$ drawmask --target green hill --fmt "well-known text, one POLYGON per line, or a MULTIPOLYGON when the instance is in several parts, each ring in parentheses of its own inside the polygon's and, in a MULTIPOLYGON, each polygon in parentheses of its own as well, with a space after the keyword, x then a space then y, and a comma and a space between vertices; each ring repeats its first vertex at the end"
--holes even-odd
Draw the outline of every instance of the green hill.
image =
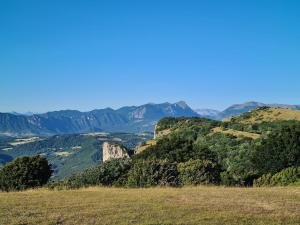
POLYGON ((281 120, 295 120, 300 121, 300 110, 294 110, 283 108, 276 108, 262 107, 247 113, 242 114, 242 115, 226 119, 223 121, 235 122, 233 123, 253 124, 267 122, 271 122, 281 120))
POLYGON ((114 142, 119 143, 125 146, 129 149, 133 149, 140 142, 146 141, 152 137, 152 134, 148 133, 135 134, 121 133, 103 133, 99 132, 97 133, 76 134, 64 135, 57 135, 49 137, 38 137, 18 138, 4 137, 0 138, 0 166, 16 158, 24 156, 31 156, 40 155, 46 157, 51 164, 54 171, 54 175, 53 179, 57 180, 69 177, 73 174, 76 174, 94 166, 98 165, 102 163, 102 145, 104 141, 114 142))
POLYGON ((134 160, 146 160, 153 159, 166 160, 173 163, 183 163, 187 166, 197 166, 190 163, 190 161, 205 160, 212 162, 214 167, 219 167, 220 171, 220 183, 227 185, 252 185, 252 182, 266 172, 276 173, 288 166, 300 166, 300 111, 280 108, 275 108, 263 107, 239 116, 233 117, 222 122, 200 118, 167 118, 160 120, 156 127, 156 138, 151 145, 143 146, 142 151, 138 154, 134 156, 134 160))

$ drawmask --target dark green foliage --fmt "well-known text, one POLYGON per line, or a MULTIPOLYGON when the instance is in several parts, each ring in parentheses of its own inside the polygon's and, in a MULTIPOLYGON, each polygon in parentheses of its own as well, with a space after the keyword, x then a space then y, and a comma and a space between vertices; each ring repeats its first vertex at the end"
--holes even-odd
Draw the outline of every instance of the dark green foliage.
POLYGON ((169 129, 175 130, 176 129, 191 128, 191 126, 195 126, 199 129, 209 131, 213 127, 220 126, 221 124, 221 122, 212 120, 210 119, 194 117, 187 118, 185 117, 180 117, 178 118, 165 118, 160 120, 157 125, 157 131, 159 131, 169 129))
POLYGON ((176 135, 170 135, 158 141, 156 145, 150 147, 145 151, 140 154, 135 156, 135 158, 140 159, 164 159, 171 162, 179 162, 186 161, 190 159, 192 154, 193 154, 193 141, 176 135))
POLYGON ((262 140, 261 144, 256 147, 253 154, 252 161, 259 174, 261 175, 269 173, 274 174, 285 168, 293 166, 300 166, 300 127, 299 123, 293 123, 295 124, 285 125, 277 130, 276 130, 269 134, 268 138, 262 140))
POLYGON ((135 156, 135 158, 142 159, 153 159, 151 158, 166 160, 170 162, 183 162, 187 161, 191 159, 198 159, 196 158, 206 159, 206 156, 211 158, 213 153, 205 146, 199 145, 195 145, 196 140, 200 136, 202 137, 208 135, 211 131, 211 129, 215 127, 221 123, 216 121, 200 118, 167 118, 159 121, 158 127, 162 126, 165 127, 171 127, 175 129, 171 134, 159 139, 156 145, 150 147, 139 155, 135 156), (211 155, 209 157, 204 155, 209 154, 211 155))
MULTIPOLYGON (((286 167, 299 165, 299 161, 300 157, 298 148, 300 148, 298 127, 300 123, 296 121, 282 121, 266 122, 258 124, 243 124, 232 122, 226 122, 221 124, 222 127, 261 134, 263 139, 256 140, 249 138, 236 137, 232 135, 219 133, 211 133, 211 129, 220 124, 214 122, 209 120, 199 120, 192 118, 180 118, 174 119, 168 118, 161 121, 158 125, 164 128, 173 130, 171 134, 158 140, 156 145, 149 148, 134 158, 141 159, 139 160, 156 159, 166 160, 170 162, 183 163, 192 160, 209 160, 221 166, 220 177, 221 175, 222 184, 226 185, 243 186, 249 186, 253 185, 253 180, 265 173, 271 172, 270 168, 264 169, 263 167, 271 166, 276 168, 272 173, 276 172, 286 167)), ((246 113, 245 117, 250 116, 246 113)))
POLYGON ((7 164, 2 168, 0 170, 0 190, 5 191, 24 190, 30 188, 39 187, 47 183, 47 182, 51 176, 52 172, 51 167, 46 159, 39 156, 33 157, 27 157, 19 158, 7 164))
POLYGON ((252 151, 254 144, 253 142, 245 142, 241 144, 240 144, 228 153, 224 161, 225 163, 226 172, 222 173, 221 176, 222 180, 222 184, 232 186, 250 186, 253 184, 253 180, 258 177, 257 172, 252 163, 251 160, 252 151))
POLYGON ((191 160, 187 162, 178 164, 178 170, 180 175, 179 176, 182 183, 182 184, 187 185, 211 184, 218 184, 220 181, 220 166, 208 160, 201 160, 197 159, 199 160, 191 160))
POLYGON ((167 161, 163 160, 137 160, 133 165, 128 174, 128 181, 127 183, 129 187, 143 187, 158 186, 156 185, 163 186, 178 186, 179 184, 177 165, 176 163, 171 163, 167 161))
POLYGON ((82 173, 71 177, 71 178, 67 179, 66 185, 70 188, 78 188, 83 187, 100 185, 101 186, 117 186, 124 185, 127 180, 127 173, 131 166, 131 159, 123 158, 125 159, 114 159, 107 161, 100 165, 96 167, 89 169, 82 173))
POLYGON ((284 169, 277 173, 272 176, 270 173, 265 175, 254 181, 254 186, 258 187, 269 186, 286 186, 300 181, 300 167, 291 167, 284 169))

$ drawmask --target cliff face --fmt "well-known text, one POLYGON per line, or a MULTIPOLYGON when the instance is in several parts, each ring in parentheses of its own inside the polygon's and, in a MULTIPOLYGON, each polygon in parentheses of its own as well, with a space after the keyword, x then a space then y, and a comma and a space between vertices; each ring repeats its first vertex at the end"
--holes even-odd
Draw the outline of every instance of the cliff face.
POLYGON ((111 159, 124 158, 124 157, 128 158, 129 156, 126 149, 117 144, 106 142, 104 142, 103 145, 103 162, 104 162, 111 159))

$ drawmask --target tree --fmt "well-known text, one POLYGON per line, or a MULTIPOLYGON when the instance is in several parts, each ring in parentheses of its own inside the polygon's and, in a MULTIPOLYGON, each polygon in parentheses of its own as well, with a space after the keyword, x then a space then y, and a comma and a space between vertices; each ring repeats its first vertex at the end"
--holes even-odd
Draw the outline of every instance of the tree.
POLYGON ((30 188, 39 187, 47 183, 50 178, 52 173, 51 167, 46 159, 40 156, 33 157, 27 157, 19 158, 7 164, 2 168, 0 170, 0 189, 4 191, 9 191, 24 190, 30 188))
POLYGON ((128 186, 133 187, 143 187, 158 186, 156 185, 163 186, 178 186, 179 184, 177 165, 176 163, 171 163, 167 161, 163 160, 137 160, 131 169, 128 174, 128 186))
POLYGON ((269 134, 268 138, 262 140, 261 144, 255 147, 254 154, 253 153, 252 160, 255 168, 259 173, 261 175, 269 173, 274 174, 280 171, 285 168, 300 165, 300 124, 295 122, 296 123, 285 125, 273 132, 269 134))
POLYGON ((103 164, 87 170, 80 174, 76 175, 72 177, 67 180, 65 185, 69 188, 76 188, 92 186, 98 185, 103 186, 114 186, 114 185, 118 186, 125 185, 127 181, 127 175, 128 171, 131 167, 131 159, 125 158, 121 158, 119 159, 112 159, 103 163, 103 164))
POLYGON ((209 184, 218 184, 220 181, 220 166, 208 160, 203 160, 197 159, 199 160, 191 160, 187 162, 178 164, 178 170, 180 175, 179 176, 182 183, 186 185, 190 185, 209 184))

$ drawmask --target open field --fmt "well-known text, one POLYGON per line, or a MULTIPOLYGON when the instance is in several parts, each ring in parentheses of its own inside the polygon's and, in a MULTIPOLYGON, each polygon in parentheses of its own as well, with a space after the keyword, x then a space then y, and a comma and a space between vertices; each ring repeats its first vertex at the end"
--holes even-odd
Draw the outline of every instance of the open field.
POLYGON ((31 224, 77 224, 153 224, 180 224, 184 225, 195 224, 259 224, 263 225, 272 224, 300 224, 300 188, 271 188, 251 189, 211 187, 192 187, 188 188, 176 189, 165 188, 143 189, 92 188, 70 191, 50 191, 42 189, 16 193, 0 193, 0 225, 20 224, 31 224))

